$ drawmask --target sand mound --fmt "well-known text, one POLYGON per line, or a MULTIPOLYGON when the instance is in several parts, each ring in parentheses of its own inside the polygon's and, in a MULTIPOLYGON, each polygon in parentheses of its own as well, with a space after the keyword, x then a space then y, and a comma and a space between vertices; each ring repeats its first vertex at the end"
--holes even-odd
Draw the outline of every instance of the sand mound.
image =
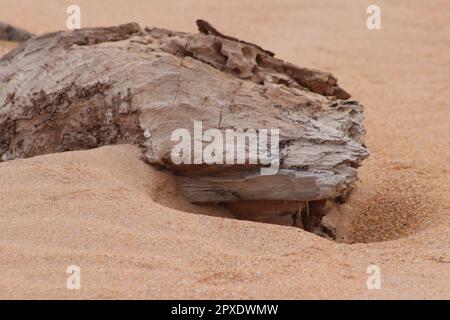
POLYGON ((448 274, 448 226, 433 226, 410 238, 385 243, 348 245, 335 243, 295 228, 230 219, 225 209, 199 207, 188 203, 177 195, 172 177, 145 164, 140 158, 140 152, 132 146, 114 146, 87 151, 63 153, 12 161, 0 164, 0 196, 2 205, 0 209, 0 244, 1 248, 0 273, 1 298, 300 298, 378 298, 403 297, 426 298, 432 294, 440 298, 448 297, 448 282, 443 281, 442 275, 448 274), (372 263, 379 264, 382 271, 383 291, 368 291, 366 285, 366 267, 372 263), (66 286, 66 268, 71 264, 80 265, 82 274, 82 290, 68 290, 66 286), (200 213, 214 214, 218 217, 207 216, 200 213))

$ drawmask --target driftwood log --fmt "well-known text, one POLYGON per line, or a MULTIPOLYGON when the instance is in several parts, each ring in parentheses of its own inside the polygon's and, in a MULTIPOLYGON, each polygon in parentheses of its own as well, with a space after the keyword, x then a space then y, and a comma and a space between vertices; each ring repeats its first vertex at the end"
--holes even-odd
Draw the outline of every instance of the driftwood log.
POLYGON ((29 32, 9 24, 4 23, 0 22, 0 40, 12 41, 17 42, 23 42, 29 39, 34 36, 33 34, 29 32))
POLYGON ((94 28, 46 34, 32 38, 0 59, 0 161, 49 153, 93 148, 104 145, 127 143, 138 145, 150 164, 171 169, 177 175, 180 190, 192 203, 225 203, 239 218, 295 224, 311 231, 316 230, 323 214, 323 203, 328 199, 344 200, 357 179, 357 168, 368 155, 364 142, 363 107, 338 85, 335 77, 327 72, 295 66, 274 57, 273 53, 256 45, 222 34, 205 21, 198 19, 199 35, 156 28, 141 28, 135 23, 105 28, 94 28), (171 138, 171 133, 179 127, 193 131, 193 120, 202 121, 204 129, 215 128, 223 132, 227 129, 279 128, 280 169, 276 175, 260 175, 261 164, 193 164, 175 165, 169 156, 175 143, 171 138))

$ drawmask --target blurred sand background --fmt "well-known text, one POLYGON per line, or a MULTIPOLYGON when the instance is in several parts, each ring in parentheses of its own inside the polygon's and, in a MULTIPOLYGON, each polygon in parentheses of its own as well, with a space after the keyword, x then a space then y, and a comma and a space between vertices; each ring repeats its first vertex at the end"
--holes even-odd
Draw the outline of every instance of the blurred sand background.
MULTIPOLYGON (((349 202, 331 212, 327 219, 339 221, 338 242, 332 242, 295 228, 236 220, 223 208, 201 207, 189 204, 178 194, 172 176, 143 164, 137 150, 130 146, 107 147, 89 151, 64 153, 0 163, 0 298, 273 298, 287 299, 310 298, 431 298, 450 299, 450 23, 450 1, 442 0, 420 1, 376 1, 381 8, 382 28, 378 32, 366 29, 366 8, 375 1, 327 1, 299 0, 275 1, 182 1, 94 0, 62 1, 0 0, 0 20, 38 34, 65 29, 67 6, 77 4, 81 7, 83 27, 113 25, 133 21, 143 26, 156 26, 183 31, 196 32, 195 19, 202 18, 210 21, 222 32, 260 45, 275 52, 278 57, 301 66, 314 67, 334 73, 343 87, 365 106, 367 142, 371 155, 360 169, 360 181, 349 202), (66 268, 71 264, 81 266, 81 290, 68 290, 66 268), (380 265, 382 286, 381 290, 367 290, 368 264, 380 265)), ((14 47, 14 43, 0 42, 0 55, 14 47)))

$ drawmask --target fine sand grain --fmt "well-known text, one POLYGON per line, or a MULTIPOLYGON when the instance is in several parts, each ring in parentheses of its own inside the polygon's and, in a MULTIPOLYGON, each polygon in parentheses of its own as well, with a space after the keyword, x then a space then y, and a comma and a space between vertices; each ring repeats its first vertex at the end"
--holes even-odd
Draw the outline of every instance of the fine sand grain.
MULTIPOLYGON (((450 4, 446 1, 377 1, 382 11, 382 30, 369 32, 366 27, 368 1, 225 1, 194 1, 80 0, 83 26, 112 25, 132 21, 145 25, 195 32, 194 19, 201 17, 213 22, 220 31, 260 45, 277 53, 278 57, 299 65, 314 67, 334 73, 344 88, 365 106, 367 142, 371 155, 360 169, 360 182, 348 202, 338 208, 331 208, 327 219, 338 225, 338 242, 332 242, 295 228, 236 220, 222 207, 196 206, 187 202, 177 191, 174 179, 169 173, 156 170, 140 160, 139 151, 131 146, 104 147, 94 150, 49 155, 0 163, 0 298, 284 298, 429 298, 450 299, 450 24, 450 4), (368 290, 366 269, 371 264, 381 266, 381 290, 368 290), (66 287, 68 265, 81 266, 81 290, 70 290, 66 287)), ((66 10, 71 1, 48 1, 0 0, 0 20, 38 34, 65 28, 66 10)), ((0 55, 15 47, 11 42, 0 42, 0 55)))

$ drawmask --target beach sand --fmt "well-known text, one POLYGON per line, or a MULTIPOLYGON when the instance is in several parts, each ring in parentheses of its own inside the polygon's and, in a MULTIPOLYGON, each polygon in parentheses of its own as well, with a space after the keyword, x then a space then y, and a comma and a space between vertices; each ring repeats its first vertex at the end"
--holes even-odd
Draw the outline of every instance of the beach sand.
MULTIPOLYGON (((368 1, 247 1, 160 1, 78 0, 82 14, 82 27, 103 26, 135 21, 142 26, 158 26, 183 31, 196 32, 195 19, 202 18, 210 21, 222 32, 260 45, 277 53, 277 57, 301 66, 314 67, 334 73, 343 87, 365 106, 366 143, 372 155, 359 170, 360 181, 347 203, 331 210, 326 219, 338 225, 338 242, 333 242, 296 228, 237 220, 222 207, 191 205, 178 193, 173 176, 168 172, 156 170, 143 162, 137 149, 131 146, 114 146, 85 151, 62 153, 0 163, 0 298, 119 298, 184 299, 247 298, 298 299, 303 298, 450 299, 450 54, 450 4, 445 1, 377 1, 382 13, 382 30, 369 31, 366 27, 368 1), (66 286, 68 265, 78 265, 81 269, 81 290, 69 290, 66 286), (381 290, 367 290, 367 266, 377 264, 381 271, 381 290)), ((48 1, 0 0, 0 21, 10 23, 37 34, 64 29, 69 1, 48 1)), ((2 41, 0 45, 0 55, 13 48, 16 44, 2 41)))

